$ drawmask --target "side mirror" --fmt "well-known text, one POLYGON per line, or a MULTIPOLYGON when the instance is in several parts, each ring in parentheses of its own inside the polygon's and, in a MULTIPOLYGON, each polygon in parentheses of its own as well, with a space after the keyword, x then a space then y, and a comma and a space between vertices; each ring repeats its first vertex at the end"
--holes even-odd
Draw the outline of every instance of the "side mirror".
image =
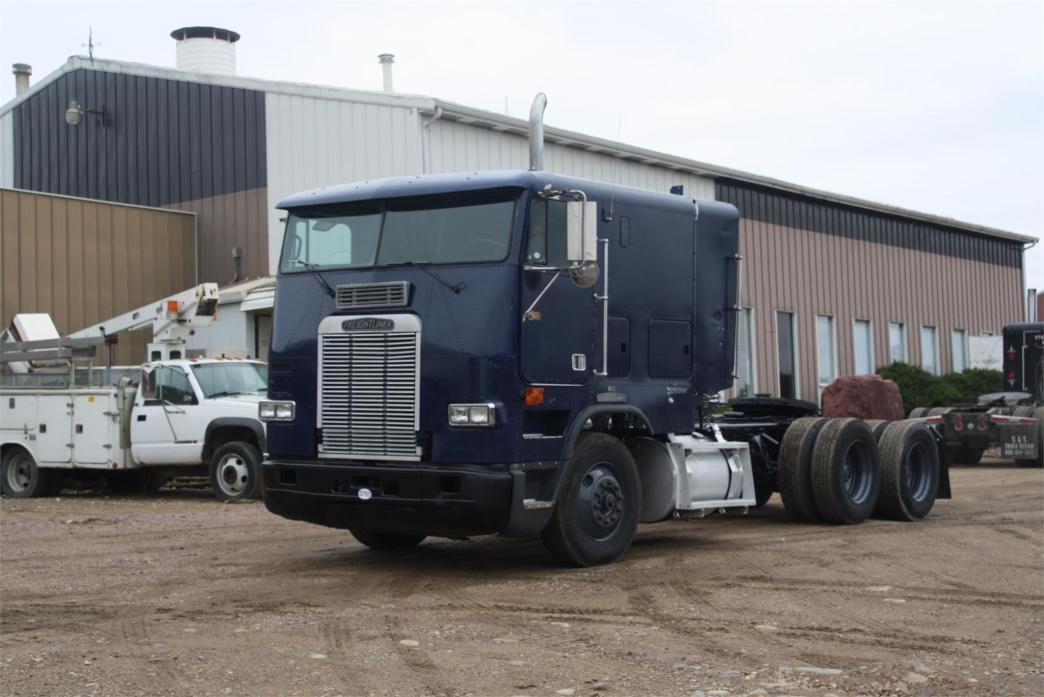
POLYGON ((589 201, 568 201, 567 206, 567 260, 578 267, 586 262, 595 262, 597 258, 597 234, 596 230, 597 220, 597 203, 589 201))

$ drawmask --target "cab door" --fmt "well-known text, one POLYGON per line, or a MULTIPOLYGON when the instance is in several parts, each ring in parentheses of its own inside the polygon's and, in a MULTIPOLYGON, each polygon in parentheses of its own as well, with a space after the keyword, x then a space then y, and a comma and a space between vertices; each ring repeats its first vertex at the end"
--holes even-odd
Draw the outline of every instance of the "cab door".
POLYGON ((204 417, 199 395, 185 370, 178 366, 158 365, 144 368, 131 420, 132 455, 135 461, 144 464, 195 464, 201 462, 204 417))
POLYGON ((521 368, 524 379, 531 384, 584 384, 589 380, 600 359, 596 334, 600 321, 595 296, 598 285, 583 287, 574 282, 567 270, 566 201, 537 198, 532 201, 529 213, 529 235, 522 279, 521 368))

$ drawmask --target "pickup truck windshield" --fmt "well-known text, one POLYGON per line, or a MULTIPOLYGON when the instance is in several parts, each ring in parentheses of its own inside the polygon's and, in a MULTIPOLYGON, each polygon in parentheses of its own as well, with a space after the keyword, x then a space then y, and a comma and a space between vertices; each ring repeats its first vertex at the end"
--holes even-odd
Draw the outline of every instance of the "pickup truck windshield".
POLYGON ((228 362, 226 363, 205 363, 191 366, 192 371, 204 395, 208 399, 225 395, 246 394, 264 394, 267 390, 267 367, 261 364, 241 362, 228 362))
POLYGON ((350 204, 293 212, 288 218, 280 268, 281 273, 289 273, 339 268, 365 268, 413 263, 426 264, 452 264, 502 261, 508 255, 517 193, 499 193, 495 196, 485 195, 473 202, 462 204, 456 196, 452 205, 438 198, 400 202, 390 201, 380 204, 350 204))

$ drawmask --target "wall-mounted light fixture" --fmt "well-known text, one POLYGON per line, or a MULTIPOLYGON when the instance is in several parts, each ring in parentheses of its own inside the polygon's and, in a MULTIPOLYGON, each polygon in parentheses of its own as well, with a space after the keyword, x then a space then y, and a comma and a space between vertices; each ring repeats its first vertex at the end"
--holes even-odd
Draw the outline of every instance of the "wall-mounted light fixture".
POLYGON ((103 127, 108 127, 111 121, 108 113, 104 106, 99 110, 84 108, 76 99, 72 99, 69 103, 68 107, 65 111, 65 120, 68 125, 74 127, 80 124, 86 114, 91 114, 99 117, 103 127))

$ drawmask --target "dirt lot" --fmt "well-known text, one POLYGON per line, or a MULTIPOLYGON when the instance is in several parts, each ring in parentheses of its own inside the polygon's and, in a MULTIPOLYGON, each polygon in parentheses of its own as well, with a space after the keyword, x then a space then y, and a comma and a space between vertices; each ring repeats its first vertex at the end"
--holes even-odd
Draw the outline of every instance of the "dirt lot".
POLYGON ((365 550, 345 533, 281 520, 258 504, 220 505, 201 492, 164 492, 154 498, 112 498, 83 493, 50 500, 0 502, 0 601, 0 689, 4 695, 611 695, 1042 694, 1044 689, 1044 472, 994 463, 952 472, 956 499, 939 503, 928 520, 917 525, 873 521, 851 528, 791 524, 777 499, 753 515, 644 526, 626 560, 606 569, 572 570, 553 567, 538 543, 489 538, 466 542, 430 541, 413 552, 384 555, 365 550))

